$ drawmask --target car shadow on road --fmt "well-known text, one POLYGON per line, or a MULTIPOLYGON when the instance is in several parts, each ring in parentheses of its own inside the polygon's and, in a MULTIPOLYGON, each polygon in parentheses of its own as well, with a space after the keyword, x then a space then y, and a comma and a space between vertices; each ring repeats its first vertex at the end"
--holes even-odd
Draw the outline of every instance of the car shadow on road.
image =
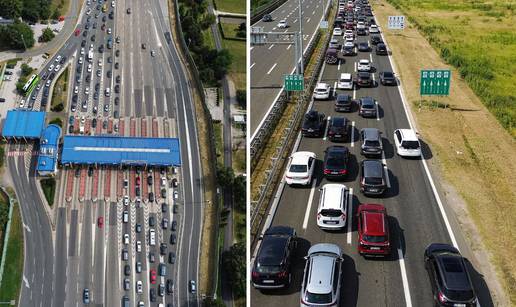
POLYGON ((395 155, 395 150, 393 145, 388 138, 383 135, 382 139, 382 143, 384 154, 385 159, 392 159, 395 155))
POLYGON ((420 139, 421 152, 422 154, 421 159, 428 160, 432 159, 433 158, 433 154, 428 144, 424 141, 420 139))
POLYGON ((344 254, 343 256, 342 269, 341 292, 340 307, 346 307, 357 306, 359 287, 359 279, 360 273, 356 269, 355 261, 349 256, 344 254))
POLYGON ((468 271, 470 275, 474 288, 476 292, 479 303, 482 307, 493 307, 494 305, 491 294, 488 287, 486 283, 483 275, 475 269, 472 263, 467 259, 465 259, 465 263, 468 271))
POLYGON ((397 177, 391 170, 387 168, 387 176, 389 177, 390 187, 388 187, 386 191, 383 195, 383 198, 389 198, 397 196, 399 193, 399 182, 397 177))

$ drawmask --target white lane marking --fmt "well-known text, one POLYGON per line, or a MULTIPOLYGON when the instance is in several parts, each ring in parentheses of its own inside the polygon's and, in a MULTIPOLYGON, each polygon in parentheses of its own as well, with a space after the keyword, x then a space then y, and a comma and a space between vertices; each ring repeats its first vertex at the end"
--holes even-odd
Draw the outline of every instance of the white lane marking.
POLYGON ((254 49, 254 45, 253 47, 250 47, 249 51, 250 49, 250 51, 254 49))
POLYGON ((334 82, 333 93, 334 98, 336 96, 337 82, 337 81, 334 82))
POLYGON ((295 23, 296 23, 298 19, 296 19, 292 22, 295 23))
POLYGON ((355 125, 355 121, 352 121, 351 132, 351 139, 350 144, 351 142, 350 146, 353 147, 354 147, 354 137, 355 125))
POLYGON ((292 45, 288 45, 286 49, 287 50, 289 50, 290 49, 292 45))
POLYGON ((353 85, 353 99, 356 99, 356 85, 353 85))
POLYGON ((306 22, 307 23, 309 23, 311 19, 312 18, 308 18, 306 22))
POLYGON ((341 61, 339 58, 338 63, 338 69, 340 72, 341 65, 341 61))
POLYGON ((313 16, 315 13, 315 9, 312 13, 313 16))
POLYGON ((351 244, 352 242, 352 227, 353 207, 353 188, 349 188, 349 198, 347 212, 348 219, 347 224, 347 244, 351 244))
POLYGON ((324 141, 327 140, 327 135, 329 127, 329 123, 331 119, 331 116, 328 116, 327 120, 327 124, 325 128, 325 131, 323 139, 324 141))
POLYGON ((270 69, 267 73, 268 74, 270 74, 275 67, 276 67, 277 63, 275 63, 270 69))
POLYGON ((303 224, 303 229, 307 229, 307 226, 311 209, 311 207, 315 190, 315 186, 317 181, 316 178, 311 179, 313 180, 311 189, 308 201, 307 208, 304 219, 303 224))
POLYGON ((384 152, 382 150, 382 162, 386 178, 386 183, 388 188, 390 189, 391 187, 390 179, 388 170, 387 163, 384 152))
POLYGON ((378 103, 376 100, 375 103, 376 109, 377 121, 380 121, 379 112, 379 108, 378 103))
POLYGON ((410 292, 405 265, 403 253, 401 249, 398 249, 398 254, 400 267, 405 297, 406 305, 408 307, 412 307, 410 292))
POLYGON ((272 43, 268 49, 269 49, 269 50, 273 48, 275 45, 273 44, 272 43))
POLYGON ((253 63, 250 67, 250 70, 255 64, 257 63, 253 63))
POLYGON ((369 54, 370 58, 370 63, 372 63, 373 62, 372 55, 371 53, 369 54))
POLYGON ((276 30, 277 27, 273 27, 272 30, 272 31, 276 30))
POLYGON ((284 33, 288 32, 288 30, 287 28, 284 32, 284 33))
POLYGON ((372 75, 373 85, 375 82, 375 74, 374 73, 370 74, 372 75))
POLYGON ((354 72, 357 72, 357 62, 355 62, 354 65, 354 72))

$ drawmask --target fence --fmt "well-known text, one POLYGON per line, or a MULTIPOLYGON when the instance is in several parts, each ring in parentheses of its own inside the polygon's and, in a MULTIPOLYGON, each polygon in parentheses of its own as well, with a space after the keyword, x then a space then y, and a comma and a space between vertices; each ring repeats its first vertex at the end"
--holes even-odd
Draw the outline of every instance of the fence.
POLYGON ((271 2, 263 5, 257 8, 252 11, 251 20, 251 24, 253 24, 260 20, 265 14, 269 13, 277 8, 287 1, 288 0, 275 0, 271 2))
MULTIPOLYGON (((282 169, 287 151, 294 140, 301 122, 303 115, 306 111, 311 99, 313 89, 324 61, 324 52, 320 52, 316 60, 315 66, 309 77, 305 79, 305 88, 298 100, 294 111, 288 120, 288 125, 282 132, 281 141, 277 146, 268 169, 265 171, 266 175, 265 183, 260 185, 257 199, 251 201, 251 246, 254 246, 259 233, 259 229, 263 222, 269 202, 270 196, 273 192, 273 184, 282 169)), ((282 116, 287 103, 286 93, 284 90, 274 106, 268 117, 251 143, 251 170, 255 166, 263 150, 268 138, 274 130, 278 121, 282 116)), ((318 31, 310 46, 307 49, 303 59, 306 66, 314 52, 319 40, 323 38, 322 32, 318 31)), ((327 47, 331 38, 331 34, 327 32, 323 46, 323 50, 327 47)), ((328 17, 332 1, 329 1, 325 13, 325 17, 328 17)), ((333 18, 328 23, 332 24, 333 18)))

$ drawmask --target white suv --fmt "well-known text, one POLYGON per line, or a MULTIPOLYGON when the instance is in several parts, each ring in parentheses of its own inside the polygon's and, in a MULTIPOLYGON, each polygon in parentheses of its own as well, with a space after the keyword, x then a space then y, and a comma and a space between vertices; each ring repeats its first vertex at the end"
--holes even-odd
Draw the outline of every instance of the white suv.
POLYGON ((369 72, 371 70, 371 66, 369 60, 365 59, 360 59, 358 63, 357 68, 358 71, 362 71, 369 72))
POLYGON ((326 83, 317 83, 317 84, 314 90, 314 99, 324 100, 325 99, 329 99, 330 93, 330 85, 326 83))
POLYGON ((353 89, 353 79, 351 74, 349 73, 341 73, 340 76, 339 80, 337 84, 337 88, 340 89, 353 89))
POLYGON ((398 155, 406 157, 416 157, 421 156, 421 148, 419 140, 414 130, 410 129, 398 129, 394 131, 394 138, 396 150, 398 155))
POLYGON ((289 160, 289 161, 285 175, 285 179, 288 185, 309 185, 311 182, 316 162, 316 154, 312 152, 304 151, 293 153, 289 160))
POLYGON ((349 195, 349 190, 344 184, 325 184, 321 189, 319 204, 317 214, 317 224, 321 229, 336 230, 344 228, 346 224, 349 195))

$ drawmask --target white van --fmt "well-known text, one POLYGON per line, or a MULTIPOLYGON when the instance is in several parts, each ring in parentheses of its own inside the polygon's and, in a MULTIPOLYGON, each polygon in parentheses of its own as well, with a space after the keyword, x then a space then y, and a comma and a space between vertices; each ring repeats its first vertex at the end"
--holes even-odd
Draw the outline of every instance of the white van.
POLYGON ((123 221, 124 223, 128 223, 128 219, 129 217, 127 209, 126 211, 123 211, 123 221))
POLYGON ((341 229, 346 225, 349 190, 345 185, 339 184, 325 184, 321 189, 319 204, 317 212, 317 224, 321 229, 334 230, 341 229))
POLYGON ((353 79, 351 74, 349 73, 341 73, 340 76, 337 86, 338 89, 353 89, 353 79))
POLYGON ((149 241, 151 246, 154 246, 156 244, 155 239, 155 230, 151 228, 149 231, 149 241))

